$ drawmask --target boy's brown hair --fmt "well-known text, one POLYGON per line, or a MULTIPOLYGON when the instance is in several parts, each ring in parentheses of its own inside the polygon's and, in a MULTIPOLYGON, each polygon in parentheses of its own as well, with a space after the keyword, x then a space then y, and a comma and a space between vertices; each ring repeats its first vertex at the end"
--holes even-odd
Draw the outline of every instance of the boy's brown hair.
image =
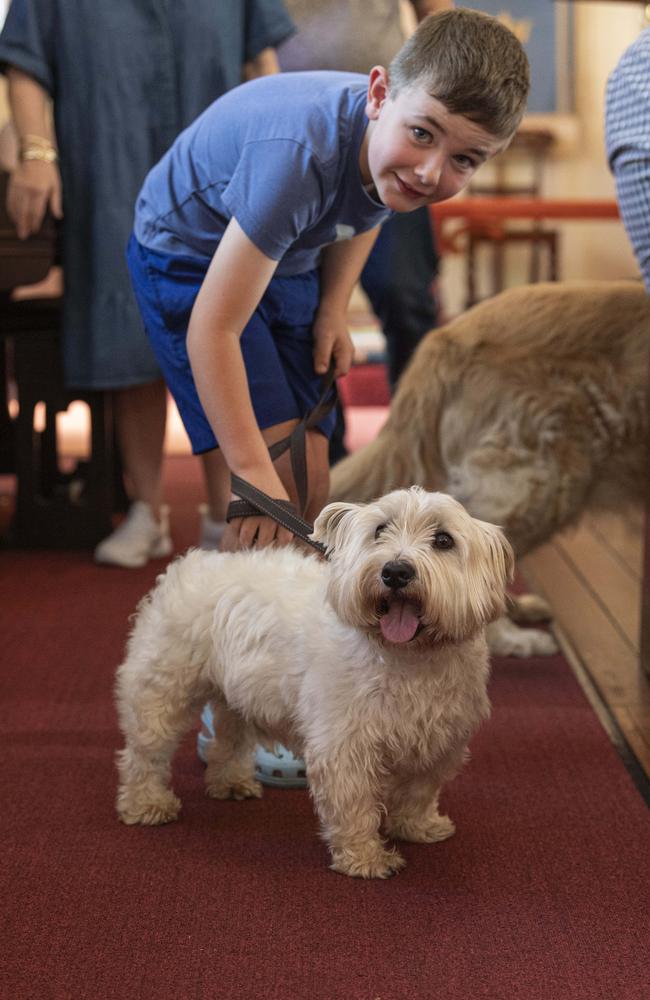
POLYGON ((514 34, 494 17, 475 10, 458 8, 431 15, 423 20, 392 61, 389 70, 390 96, 394 97, 401 91, 417 84, 424 86, 429 94, 444 104, 450 113, 461 115, 477 123, 498 138, 508 139, 513 135, 523 116, 530 85, 529 62, 521 44, 514 34))

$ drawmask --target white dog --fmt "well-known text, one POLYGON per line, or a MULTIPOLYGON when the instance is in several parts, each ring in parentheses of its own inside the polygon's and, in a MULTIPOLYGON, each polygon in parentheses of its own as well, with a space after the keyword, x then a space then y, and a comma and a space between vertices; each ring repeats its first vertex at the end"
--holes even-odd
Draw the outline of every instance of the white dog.
POLYGON ((483 626, 503 612, 506 583, 513 568, 512 550, 499 528, 472 518, 452 497, 415 488, 394 492, 367 506, 333 502, 317 518, 313 536, 328 546, 328 563, 290 548, 226 554, 192 551, 172 564, 141 604, 117 682, 117 704, 126 746, 118 755, 120 782, 116 808, 124 823, 161 824, 177 818, 181 803, 170 788, 170 760, 179 741, 206 700, 213 702, 216 738, 209 753, 206 775, 207 794, 218 799, 256 797, 262 792, 252 770, 255 744, 280 742, 304 757, 311 791, 335 870, 352 876, 386 877, 402 868, 404 860, 381 836, 431 843, 452 836, 454 825, 438 812, 438 789, 462 766, 469 738, 490 710, 486 689, 489 666, 483 626))

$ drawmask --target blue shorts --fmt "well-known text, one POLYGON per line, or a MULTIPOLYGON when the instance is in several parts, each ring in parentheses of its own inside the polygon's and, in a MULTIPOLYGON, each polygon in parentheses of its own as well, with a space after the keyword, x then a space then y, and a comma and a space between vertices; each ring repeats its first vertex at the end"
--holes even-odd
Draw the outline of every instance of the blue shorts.
MULTIPOLYGON (((320 297, 320 283, 318 270, 294 276, 273 278, 242 334, 241 345, 255 417, 261 430, 305 415, 317 404, 321 392, 322 376, 316 374, 313 365, 313 324, 320 297)), ((190 315, 210 261, 157 253, 141 245, 132 234, 127 249, 127 260, 135 293, 146 330, 168 386, 174 398, 195 454, 214 449, 218 444, 199 400, 186 348, 186 338, 190 315)), ((317 426, 327 437, 331 436, 336 418, 334 410, 317 426)))

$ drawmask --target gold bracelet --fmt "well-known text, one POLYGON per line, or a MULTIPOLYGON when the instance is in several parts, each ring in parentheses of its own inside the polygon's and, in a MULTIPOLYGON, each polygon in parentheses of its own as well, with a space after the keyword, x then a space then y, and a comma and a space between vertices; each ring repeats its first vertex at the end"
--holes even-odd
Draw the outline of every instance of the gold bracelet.
POLYGON ((53 148, 54 145, 51 139, 38 135, 30 134, 26 134, 20 138, 20 144, 22 147, 31 146, 41 146, 45 148, 53 148))
POLYGON ((55 163, 58 159, 58 154, 56 149, 51 145, 47 147, 41 146, 33 146, 29 145, 22 148, 20 152, 20 161, 39 161, 49 163, 55 163))

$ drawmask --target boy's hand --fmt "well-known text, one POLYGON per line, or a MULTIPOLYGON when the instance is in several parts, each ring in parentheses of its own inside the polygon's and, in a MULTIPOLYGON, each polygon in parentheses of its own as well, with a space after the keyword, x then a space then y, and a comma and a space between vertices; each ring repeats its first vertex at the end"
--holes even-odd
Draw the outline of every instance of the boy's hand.
POLYGON ((251 516, 232 520, 230 524, 238 539, 236 547, 238 551, 253 548, 259 549, 271 546, 284 546, 290 544, 294 535, 268 517, 260 516, 258 517, 251 516))
POLYGON ((352 340, 350 336, 345 313, 331 311, 321 308, 318 313, 314 325, 314 369, 317 374, 326 374, 329 369, 331 359, 335 361, 335 378, 345 374, 349 371, 352 362, 354 349, 352 340))
POLYGON ((347 324, 347 312, 351 296, 379 230, 375 229, 357 234, 352 238, 327 245, 323 250, 321 266, 321 296, 320 305, 314 325, 314 367, 317 374, 324 374, 328 371, 331 359, 335 361, 335 378, 349 372, 353 357, 353 346, 347 324))
POLYGON ((39 230, 48 207, 56 219, 62 218, 60 173, 56 164, 32 160, 19 163, 9 178, 7 194, 7 212, 14 224, 19 238, 24 239, 39 230))
MULTIPOLYGON (((231 522, 231 526, 238 536, 238 549, 263 548, 272 545, 284 546, 290 543, 294 535, 271 518, 260 515, 236 519, 231 522)), ((241 473, 242 478, 274 499, 290 500, 288 494, 269 459, 269 468, 252 469, 241 473)), ((232 499, 239 499, 233 495, 232 499)))

